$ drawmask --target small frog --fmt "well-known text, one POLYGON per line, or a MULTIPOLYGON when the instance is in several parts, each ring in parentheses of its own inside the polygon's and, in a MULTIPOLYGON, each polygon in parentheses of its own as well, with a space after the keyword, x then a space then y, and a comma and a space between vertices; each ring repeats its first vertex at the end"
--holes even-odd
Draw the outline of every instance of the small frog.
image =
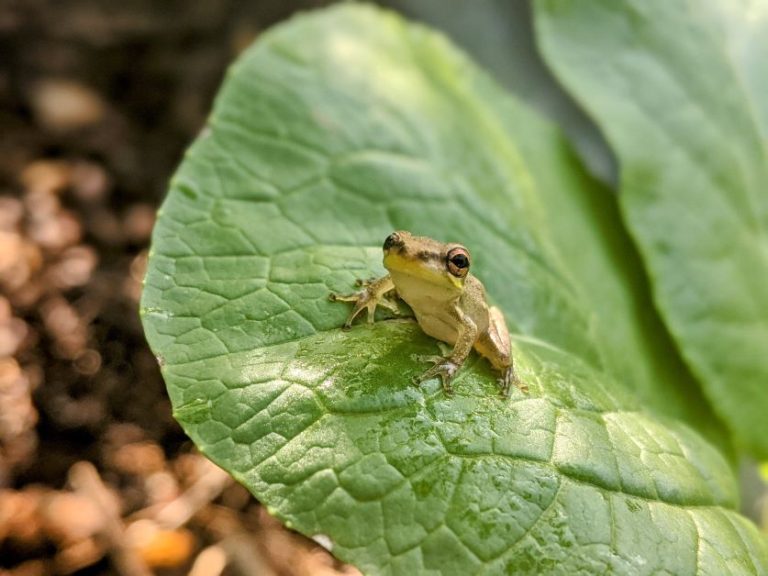
POLYGON ((396 295, 411 307, 419 325, 426 334, 455 346, 447 357, 429 356, 423 359, 434 362, 434 366, 414 379, 416 384, 439 376, 445 393, 451 396, 453 392, 451 382, 473 348, 489 360, 492 366, 502 374, 498 382, 502 396, 508 396, 511 384, 516 384, 523 392, 528 389, 515 376, 508 329, 499 308, 487 306, 484 285, 470 273, 470 253, 463 245, 451 243, 446 244, 426 237, 415 236, 406 231, 397 231, 388 236, 383 245, 383 263, 390 274, 374 280, 359 282, 363 289, 351 295, 330 294, 331 300, 354 302, 354 306, 344 325, 349 330, 354 319, 363 309, 367 309, 369 323, 373 322, 375 309, 379 304, 397 313, 397 305, 390 295, 396 295))

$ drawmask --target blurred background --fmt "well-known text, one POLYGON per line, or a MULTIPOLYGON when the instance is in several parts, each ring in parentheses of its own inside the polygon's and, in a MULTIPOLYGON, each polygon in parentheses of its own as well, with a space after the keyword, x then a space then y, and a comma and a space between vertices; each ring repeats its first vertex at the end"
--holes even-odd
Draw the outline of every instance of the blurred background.
POLYGON ((183 151, 201 129, 227 64, 265 28, 298 10, 322 4, 308 1, 101 2, 88 0, 0 2, 0 573, 17 576, 53 574, 171 574, 328 575, 358 573, 335 562, 320 546, 282 528, 239 486, 197 454, 174 420, 156 362, 145 342, 137 311, 148 246, 156 210, 183 151))
MULTIPOLYGON (((174 420, 157 365, 144 340, 138 314, 141 285, 156 210, 184 150, 202 127, 227 65, 266 28, 298 11, 329 3, 309 0, 100 1, 96 0, 4 0, 0 2, 0 575, 21 576, 60 574, 330 575, 359 573, 335 561, 320 545, 283 529, 247 492, 197 454, 174 420)), ((526 1, 392 1, 384 4, 443 29, 511 89, 563 125, 591 170, 607 183, 615 181, 615 165, 596 131, 557 87, 535 54, 526 1)), ((745 485, 757 487, 756 474, 750 473, 745 485)))

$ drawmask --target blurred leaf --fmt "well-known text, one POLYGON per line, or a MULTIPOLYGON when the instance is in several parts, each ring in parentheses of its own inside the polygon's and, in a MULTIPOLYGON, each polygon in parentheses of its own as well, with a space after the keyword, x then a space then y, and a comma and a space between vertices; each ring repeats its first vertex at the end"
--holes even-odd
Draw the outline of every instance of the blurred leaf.
POLYGON ((595 124, 560 85, 540 56, 533 33, 532 8, 527 0, 410 0, 384 0, 386 4, 411 17, 443 31, 459 46, 468 52, 476 62, 493 75, 494 80, 520 99, 558 124, 569 138, 579 156, 592 174, 615 187, 618 178, 615 158, 595 124))
POLYGON ((768 155, 766 151, 765 112, 768 101, 765 82, 768 33, 768 3, 762 1, 709 0, 693 3, 680 0, 588 0, 581 2, 536 0, 537 20, 543 52, 559 76, 597 121, 618 154, 621 167, 621 202, 625 220, 638 244, 651 275, 655 299, 687 362, 702 382, 713 405, 745 448, 762 457, 768 456, 768 353, 768 155))
MULTIPOLYGON (((656 414, 676 384, 660 369, 656 409, 644 412, 633 392, 634 378, 617 378, 615 354, 640 355, 642 351, 607 342, 605 313, 595 313, 585 270, 575 275, 548 229, 566 219, 539 189, 542 169, 578 171, 571 156, 554 154, 563 142, 541 145, 532 114, 519 108, 440 36, 369 7, 344 5, 296 19, 266 34, 231 68, 207 130, 194 145, 174 178, 155 231, 142 311, 148 338, 161 362, 177 418, 204 453, 229 471, 290 526, 306 534, 328 536, 336 554, 370 574, 600 572, 726 573, 768 568, 768 551, 753 525, 733 511, 737 499, 733 477, 723 456, 687 426, 656 414), (397 227, 466 244, 474 251, 474 268, 514 329, 517 365, 532 393, 501 401, 489 365, 473 355, 456 382, 456 397, 444 397, 436 380, 414 388, 409 379, 425 369, 413 356, 439 350, 411 319, 387 320, 341 332, 347 307, 327 301, 329 291, 350 291, 354 279, 382 274, 380 242, 397 227), (517 112, 521 126, 505 126, 498 114, 517 112), (555 155, 532 163, 535 154, 555 155)), ((585 203, 582 225, 572 224, 586 250, 604 251, 584 229, 594 222, 585 203)), ((582 260, 596 274, 612 274, 608 257, 582 260)), ((631 343, 631 318, 618 317, 617 340, 631 343)), ((592 185, 581 176, 571 176, 575 189, 592 185)), ((621 291, 622 279, 612 279, 607 292, 621 291)), ((620 316, 624 305, 609 304, 620 316)))

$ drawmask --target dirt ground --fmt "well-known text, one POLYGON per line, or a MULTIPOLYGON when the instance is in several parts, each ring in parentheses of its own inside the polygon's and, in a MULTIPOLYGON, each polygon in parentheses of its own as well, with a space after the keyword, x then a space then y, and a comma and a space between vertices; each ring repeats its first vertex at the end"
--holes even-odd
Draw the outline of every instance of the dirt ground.
POLYGON ((283 529, 247 492, 197 454, 174 420, 155 359, 145 343, 137 311, 154 214, 182 152, 202 126, 227 63, 263 29, 297 9, 320 5, 320 1, 181 1, 13 0, 0 3, 0 575, 87 574, 191 574, 325 575, 358 573, 336 562, 318 544, 283 529))

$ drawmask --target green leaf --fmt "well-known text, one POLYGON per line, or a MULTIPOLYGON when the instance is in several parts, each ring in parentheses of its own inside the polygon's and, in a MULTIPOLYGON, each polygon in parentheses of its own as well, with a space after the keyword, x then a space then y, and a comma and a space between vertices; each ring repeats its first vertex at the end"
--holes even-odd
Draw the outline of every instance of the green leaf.
POLYGON ((742 446, 759 456, 768 456, 768 430, 764 422, 768 407, 768 187, 766 59, 768 55, 768 3, 759 1, 708 0, 694 3, 681 0, 589 0, 582 2, 536 0, 537 22, 543 52, 555 71, 597 121, 617 153, 621 167, 621 202, 623 215, 639 247, 651 276, 655 300, 687 362, 702 382, 715 409, 727 423, 742 446))
POLYGON ((520 149, 537 183, 537 190, 547 210, 548 228, 563 263, 592 313, 589 333, 601 355, 601 366, 621 384, 633 391, 647 410, 682 420, 696 428, 728 453, 732 451, 726 433, 704 398, 701 391, 679 356, 651 301, 641 261, 620 221, 616 197, 602 185, 588 178, 576 164, 573 155, 556 129, 511 100, 505 100, 495 109, 511 135, 517 135, 520 149))
MULTIPOLYGON (((529 112, 519 109, 520 133, 500 122, 499 114, 516 105, 440 36, 369 7, 344 5, 294 19, 266 34, 233 66, 218 98, 210 125, 190 150, 172 182, 154 234, 142 310, 147 337, 160 360, 176 416, 203 453, 228 470, 289 526, 306 534, 327 536, 335 554, 371 574, 568 573, 745 573, 768 570, 768 552, 755 527, 736 513, 736 484, 725 458, 697 433, 658 410, 642 411, 631 377, 618 378, 610 354, 642 354, 630 348, 605 346, 605 320, 597 322, 583 271, 576 281, 548 228, 558 221, 538 187, 542 166, 565 172, 578 170, 572 159, 553 157, 534 166, 538 138, 529 112), (470 245, 474 256, 473 266, 512 327, 518 371, 532 391, 501 401, 488 363, 473 355, 457 377, 455 397, 444 397, 436 380, 415 388, 409 380, 426 368, 413 357, 439 351, 412 319, 385 319, 344 332, 339 329, 349 309, 327 300, 330 291, 350 291, 355 279, 382 274, 380 242, 397 227, 470 245)), ((581 229, 579 241, 597 242, 581 229)), ((608 266, 598 257, 595 274, 608 266)))

